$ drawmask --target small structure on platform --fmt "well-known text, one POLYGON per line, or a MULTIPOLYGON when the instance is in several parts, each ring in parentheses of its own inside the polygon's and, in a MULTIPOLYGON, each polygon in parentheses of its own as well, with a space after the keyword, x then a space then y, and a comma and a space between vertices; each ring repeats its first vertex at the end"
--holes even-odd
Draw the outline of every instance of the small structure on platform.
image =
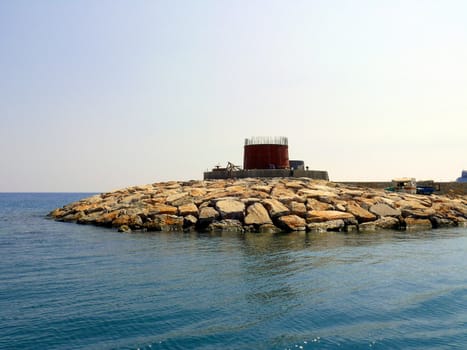
POLYGON ((415 178, 397 178, 392 180, 391 186, 384 189, 389 191, 416 194, 430 195, 436 191, 440 191, 440 186, 438 183, 436 186, 433 180, 426 180, 417 182, 415 178))
POLYGON ((288 137, 253 137, 245 139, 243 169, 229 162, 225 168, 218 166, 204 173, 204 179, 217 179, 236 178, 259 177, 306 177, 315 179, 330 180, 327 171, 317 170, 309 170, 305 165, 303 160, 289 160, 288 145, 288 137))
POLYGON ((388 188, 385 189, 387 190, 397 192, 410 193, 415 194, 417 189, 416 180, 415 178, 396 178, 392 180, 392 186, 388 188))
POLYGON ((398 179, 393 179, 392 182, 396 192, 400 192, 416 194, 416 179, 414 178, 396 178, 398 179))
POLYGON ((457 178, 456 182, 463 183, 467 183, 467 170, 463 170, 461 174, 461 177, 457 178))

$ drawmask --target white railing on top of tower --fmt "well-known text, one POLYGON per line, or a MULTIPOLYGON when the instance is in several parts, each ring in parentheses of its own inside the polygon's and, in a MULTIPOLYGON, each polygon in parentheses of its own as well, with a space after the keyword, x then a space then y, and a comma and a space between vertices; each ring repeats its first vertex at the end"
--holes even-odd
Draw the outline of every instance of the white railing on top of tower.
POLYGON ((246 138, 245 140, 245 144, 246 146, 250 145, 265 144, 283 145, 287 146, 288 144, 288 139, 287 137, 277 136, 273 137, 269 136, 254 136, 256 137, 246 138))

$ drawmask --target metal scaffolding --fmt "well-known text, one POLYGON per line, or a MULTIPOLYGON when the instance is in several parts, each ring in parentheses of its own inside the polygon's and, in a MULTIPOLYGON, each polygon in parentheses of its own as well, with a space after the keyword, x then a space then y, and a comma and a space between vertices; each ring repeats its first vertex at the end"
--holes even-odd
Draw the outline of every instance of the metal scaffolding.
POLYGON ((268 144, 275 145, 282 145, 287 146, 288 144, 288 137, 278 136, 273 137, 269 136, 254 136, 256 137, 246 138, 245 141, 245 146, 254 145, 268 144))

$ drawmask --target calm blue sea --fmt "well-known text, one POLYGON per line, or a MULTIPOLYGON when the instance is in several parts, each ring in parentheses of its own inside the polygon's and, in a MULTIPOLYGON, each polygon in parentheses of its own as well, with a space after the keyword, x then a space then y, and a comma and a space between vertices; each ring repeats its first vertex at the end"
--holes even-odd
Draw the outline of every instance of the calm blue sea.
POLYGON ((444 349, 467 347, 467 228, 412 232, 384 232, 373 234, 219 234, 152 233, 123 234, 109 229, 54 222, 44 217, 52 209, 89 195, 85 194, 0 194, 0 349, 374 349, 444 349))

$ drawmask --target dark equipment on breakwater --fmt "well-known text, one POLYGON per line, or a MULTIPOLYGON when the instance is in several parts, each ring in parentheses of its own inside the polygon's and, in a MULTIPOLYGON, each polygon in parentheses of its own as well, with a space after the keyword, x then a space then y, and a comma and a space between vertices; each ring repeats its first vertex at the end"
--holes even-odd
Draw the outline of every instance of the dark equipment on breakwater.
POLYGON ((440 191, 440 187, 439 183, 435 184, 433 180, 426 180, 424 181, 417 181, 416 192, 417 194, 430 195, 434 193, 435 191, 438 192, 440 191))

